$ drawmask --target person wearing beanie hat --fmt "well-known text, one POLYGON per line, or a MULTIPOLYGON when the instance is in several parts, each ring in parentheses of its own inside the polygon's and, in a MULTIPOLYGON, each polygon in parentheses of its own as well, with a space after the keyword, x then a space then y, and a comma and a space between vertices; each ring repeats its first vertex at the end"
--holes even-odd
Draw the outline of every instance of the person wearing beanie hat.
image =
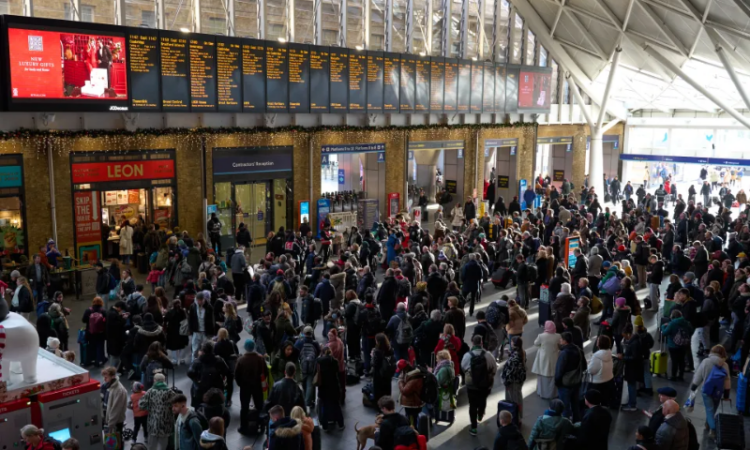
POLYGON ((644 322, 642 316, 639 315, 635 317, 633 324, 636 327, 642 327, 644 326, 644 322))
POLYGON ((240 396, 240 426, 239 430, 241 434, 253 434, 258 431, 247 428, 250 422, 250 401, 252 400, 255 410, 261 410, 264 400, 264 392, 270 393, 273 383, 266 363, 264 357, 256 352, 256 342, 251 338, 247 338, 244 343, 244 347, 245 353, 239 357, 235 365, 234 378, 239 388, 240 396))
POLYGON ((611 323, 612 327, 612 332, 618 353, 622 353, 622 336, 625 326, 631 323, 631 309, 626 303, 626 298, 620 297, 615 300, 615 309, 611 323))
POLYGON ((612 417, 607 408, 601 405, 602 401, 602 394, 596 389, 588 389, 584 397, 585 404, 587 408, 583 415, 581 422, 576 424, 578 440, 577 443, 577 448, 581 450, 594 450, 607 449, 610 426, 612 421, 612 417))

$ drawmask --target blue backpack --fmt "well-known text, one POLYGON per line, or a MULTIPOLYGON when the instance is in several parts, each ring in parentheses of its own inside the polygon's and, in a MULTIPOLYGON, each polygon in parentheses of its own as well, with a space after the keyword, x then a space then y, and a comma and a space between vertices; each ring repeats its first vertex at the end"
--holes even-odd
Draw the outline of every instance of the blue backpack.
POLYGON ((702 392, 712 398, 716 399, 720 399, 724 392, 725 380, 728 372, 722 367, 714 365, 708 376, 704 381, 702 392))

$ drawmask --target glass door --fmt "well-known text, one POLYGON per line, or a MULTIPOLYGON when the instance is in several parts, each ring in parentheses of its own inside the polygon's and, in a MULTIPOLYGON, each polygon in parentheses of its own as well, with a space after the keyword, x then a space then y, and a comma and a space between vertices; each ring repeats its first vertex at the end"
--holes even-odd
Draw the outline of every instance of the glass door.
POLYGON ((234 224, 234 231, 238 228, 240 223, 245 223, 250 232, 254 245, 265 245, 267 233, 270 231, 273 223, 270 205, 271 195, 270 182, 263 182, 236 184, 234 186, 234 193, 236 208, 234 224))

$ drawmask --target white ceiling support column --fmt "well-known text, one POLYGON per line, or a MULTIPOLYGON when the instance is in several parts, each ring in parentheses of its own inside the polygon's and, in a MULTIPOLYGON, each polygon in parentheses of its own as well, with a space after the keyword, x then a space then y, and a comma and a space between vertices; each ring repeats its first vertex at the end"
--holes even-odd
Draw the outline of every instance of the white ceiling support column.
POLYGON ((442 10, 443 14, 441 36, 442 38, 440 55, 444 57, 450 57, 451 35, 451 0, 442 0, 442 10))
POLYGON ((313 23, 313 41, 314 45, 322 45, 322 0, 314 0, 313 23))
POLYGON ((620 121, 619 119, 615 118, 603 126, 600 130, 603 134, 614 126, 618 124, 620 121))
POLYGON ((680 68, 654 48, 648 45, 645 49, 653 58, 669 70, 677 75, 708 99, 721 108, 750 130, 750 121, 735 110, 730 106, 712 94, 702 86, 702 84, 694 80, 680 68))
MULTIPOLYGON (((468 38, 469 32, 468 28, 469 10, 469 4, 471 0, 462 0, 461 5, 461 14, 459 24, 459 58, 463 59, 467 58, 468 50, 468 38)), ((453 19, 449 17, 449 21, 453 19)))
POLYGON ((168 29, 166 21, 164 0, 155 0, 156 20, 156 29, 168 29))
POLYGON ((393 51, 392 50, 393 20, 393 0, 385 0, 385 11, 383 12, 384 18, 384 49, 389 52, 393 51))
POLYGON ((572 78, 569 72, 566 72, 565 75, 568 81, 569 88, 573 93, 576 100, 579 105, 582 112, 590 128, 590 130, 594 130, 595 124, 590 113, 589 109, 585 103, 583 98, 578 88, 576 82, 572 78))
POLYGON ((484 3, 490 0, 478 0, 478 18, 479 16, 478 25, 477 54, 480 61, 484 61, 484 43, 486 39, 484 24, 485 22, 485 10, 484 3))
POLYGON ((500 19, 502 16, 502 0, 494 0, 493 17, 493 31, 491 45, 491 49, 492 61, 499 61, 499 57, 500 57, 498 48, 500 35, 500 19))
MULTIPOLYGON (((424 37, 423 41, 425 46, 424 52, 428 55, 432 55, 433 48, 432 45, 433 32, 432 28, 433 24, 433 0, 427 0, 425 3, 425 9, 424 32, 424 37)), ((417 54, 419 53, 418 49, 415 49, 417 54)))
POLYGON ((265 19, 266 16, 265 11, 265 0, 257 0, 256 7, 257 16, 258 24, 257 28, 258 30, 258 39, 265 39, 266 34, 265 19))
MULTIPOLYGON (((414 53, 416 49, 413 49, 414 20, 414 0, 407 0, 406 9, 406 27, 405 44, 405 48, 407 53, 414 53)), ((430 1, 425 2, 430 4, 430 1)), ((424 19, 427 20, 428 16, 424 19)))
MULTIPOLYGON (((370 32, 372 1, 374 0, 364 0, 363 22, 364 22, 362 28, 364 35, 362 40, 364 49, 370 49, 370 32)), ((341 1, 347 1, 343 0, 341 1)))
POLYGON ((561 1, 554 20, 550 30, 550 36, 554 38, 554 35, 560 20, 562 16, 565 5, 566 0, 561 0, 561 1))
POLYGON ((226 20, 226 32, 227 36, 235 36, 236 34, 234 25, 235 21, 235 0, 223 0, 227 2, 225 6, 226 20))
POLYGON ((715 51, 722 63, 731 80, 734 84, 737 91, 747 107, 750 109, 750 99, 745 89, 734 68, 734 66, 727 55, 726 51, 721 45, 714 41, 715 51))
POLYGON ((32 17, 33 15, 33 0, 23 0, 23 15, 28 17, 32 17))
POLYGON ((192 26, 191 31, 201 33, 201 13, 200 15, 201 8, 200 4, 202 0, 192 0, 191 5, 192 26))
POLYGON ((114 0, 115 12, 115 25, 124 26, 126 25, 126 4, 125 0, 114 0))
POLYGON ((286 26, 286 36, 287 42, 295 42, 295 0, 286 0, 287 19, 286 26))
POLYGON ((620 57, 623 49, 618 47, 615 51, 614 57, 610 67, 609 75, 605 89, 602 103, 600 105, 600 109, 598 119, 596 123, 596 128, 599 129, 602 127, 606 112, 606 106, 609 100, 612 87, 616 78, 616 74, 618 70, 620 57))
POLYGON ((347 46, 347 0, 341 0, 340 7, 339 34, 339 46, 343 48, 347 46))
POLYGON ((750 17, 750 4, 747 3, 747 0, 734 0, 735 5, 740 9, 742 10, 744 14, 750 17))
POLYGON ((70 7, 71 11, 71 20, 78 21, 82 20, 81 19, 81 15, 80 11, 81 1, 79 0, 69 0, 70 7))

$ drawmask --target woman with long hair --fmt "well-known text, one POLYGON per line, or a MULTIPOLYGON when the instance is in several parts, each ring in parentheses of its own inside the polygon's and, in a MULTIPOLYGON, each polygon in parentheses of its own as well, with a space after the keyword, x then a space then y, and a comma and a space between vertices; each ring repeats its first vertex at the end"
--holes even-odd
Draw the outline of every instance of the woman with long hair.
POLYGON ((240 341, 240 334, 243 328, 243 324, 242 320, 238 315, 234 304, 230 302, 225 302, 223 308, 224 319, 223 326, 228 332, 233 343, 236 344, 240 341))
POLYGON ((546 321, 544 327, 544 332, 538 335, 533 344, 539 348, 536 354, 532 369, 532 373, 537 374, 537 394, 544 399, 549 399, 557 397, 557 389, 555 383, 555 376, 556 366, 560 350, 559 345, 561 336, 557 332, 557 327, 553 321, 546 321))
POLYGON ((305 411, 299 406, 295 406, 290 413, 290 417, 301 424, 303 440, 304 445, 301 450, 313 450, 313 441, 312 434, 314 430, 314 421, 306 415, 305 411))
POLYGON ((34 299, 32 293, 28 280, 24 277, 18 276, 16 280, 16 286, 11 303, 11 311, 18 313, 27 320, 29 320, 31 312, 35 309, 34 299))
POLYGON ((164 320, 166 333, 166 346, 173 364, 183 364, 188 356, 187 348, 189 343, 189 336, 180 332, 184 330, 183 321, 187 320, 187 316, 186 312, 182 307, 181 300, 177 299, 172 302, 172 307, 167 313, 164 320))
POLYGON ((163 313, 170 309, 170 301, 166 295, 166 293, 163 287, 157 287, 154 293, 154 295, 157 299, 161 308, 163 313))
POLYGON ((150 313, 152 314, 155 323, 162 325, 164 321, 162 309, 156 296, 152 295, 148 297, 143 309, 143 314, 150 313))
POLYGON ((141 381, 144 385, 146 390, 150 389, 154 383, 154 376, 157 373, 164 373, 166 377, 166 369, 173 370, 174 366, 167 356, 163 351, 161 343, 157 341, 150 344, 140 363, 140 369, 142 376, 141 381))

